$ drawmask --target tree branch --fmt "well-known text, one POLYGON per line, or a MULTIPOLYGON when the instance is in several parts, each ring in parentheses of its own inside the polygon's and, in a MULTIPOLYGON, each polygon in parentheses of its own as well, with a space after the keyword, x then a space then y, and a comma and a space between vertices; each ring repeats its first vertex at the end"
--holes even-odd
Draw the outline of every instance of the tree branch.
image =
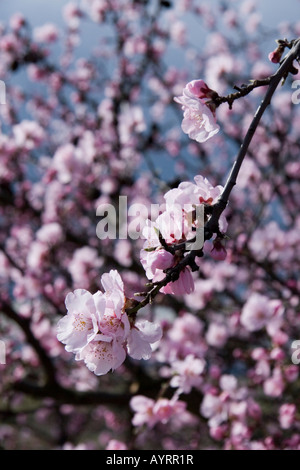
POLYGON ((231 192, 236 183, 239 171, 243 162, 249 146, 259 123, 261 118, 271 101, 271 99, 277 87, 281 80, 286 78, 290 70, 293 65, 293 61, 299 57, 300 53, 300 38, 295 40, 292 48, 285 58, 278 70, 271 78, 267 92, 264 98, 258 108, 250 125, 228 178, 226 182, 222 193, 218 202, 213 207, 212 215, 206 225, 206 229, 211 233, 215 233, 218 226, 218 222, 221 215, 227 205, 229 198, 231 192))
MULTIPOLYGON (((238 175, 248 149, 261 118, 266 110, 277 87, 281 80, 285 80, 289 73, 293 71, 293 61, 300 57, 300 37, 290 43, 291 49, 282 62, 276 73, 266 79, 254 81, 251 85, 244 89, 239 90, 238 93, 230 95, 222 98, 218 97, 214 99, 217 105, 224 102, 232 103, 233 100, 246 95, 256 87, 264 85, 269 85, 268 89, 264 98, 258 108, 249 127, 227 180, 221 195, 217 203, 212 206, 212 213, 204 228, 204 240, 209 240, 213 234, 220 234, 219 229, 219 220, 221 215, 227 206, 230 194, 236 183, 238 175)), ((145 298, 133 307, 127 310, 128 315, 134 315, 142 308, 151 302, 158 293, 161 288, 178 279, 181 271, 189 265, 195 271, 195 256, 202 256, 201 250, 199 251, 191 251, 174 267, 167 270, 165 278, 158 282, 150 284, 151 288, 145 295, 145 298)))

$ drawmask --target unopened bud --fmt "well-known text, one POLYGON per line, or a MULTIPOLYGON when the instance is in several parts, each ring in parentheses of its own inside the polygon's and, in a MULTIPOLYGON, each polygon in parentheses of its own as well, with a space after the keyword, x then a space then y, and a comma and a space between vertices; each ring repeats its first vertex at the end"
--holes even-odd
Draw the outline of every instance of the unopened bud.
POLYGON ((225 260, 227 256, 227 252, 225 248, 222 243, 222 242, 220 238, 216 238, 213 242, 213 247, 210 254, 215 260, 221 261, 225 260))
POLYGON ((273 63, 279 63, 280 61, 285 48, 283 45, 279 45, 274 51, 270 52, 268 56, 269 60, 273 63))

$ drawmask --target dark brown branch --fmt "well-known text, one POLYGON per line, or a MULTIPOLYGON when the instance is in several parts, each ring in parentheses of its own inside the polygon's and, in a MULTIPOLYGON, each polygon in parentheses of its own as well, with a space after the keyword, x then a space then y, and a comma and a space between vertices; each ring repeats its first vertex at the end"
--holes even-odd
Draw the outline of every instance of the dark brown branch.
POLYGON ((64 388, 57 384, 47 384, 43 386, 40 386, 34 383, 24 381, 26 380, 14 383, 14 390, 20 392, 30 395, 36 398, 48 398, 50 397, 61 403, 77 405, 107 404, 128 405, 130 399, 132 395, 127 393, 121 393, 117 394, 109 392, 108 393, 102 392, 81 392, 64 388))
POLYGON ((257 80, 252 80, 250 84, 246 85, 242 85, 241 87, 234 87, 234 88, 239 90, 235 93, 232 93, 226 96, 218 96, 213 99, 213 101, 216 106, 217 107, 224 103, 228 103, 229 107, 229 109, 232 109, 233 102, 238 99, 247 95, 251 92, 256 88, 269 85, 274 75, 272 75, 268 77, 263 79, 257 80))
MULTIPOLYGON (((219 199, 212 209, 212 214, 204 228, 204 240, 208 240, 215 234, 220 235, 219 228, 219 220, 221 215, 227 206, 230 194, 236 182, 243 161, 261 118, 268 106, 275 91, 281 80, 285 80, 288 74, 293 71, 293 61, 299 58, 300 54, 300 38, 290 43, 291 49, 282 62, 276 73, 266 79, 256 81, 244 89, 239 90, 236 94, 229 95, 229 97, 220 98, 220 102, 232 102, 233 98, 236 99, 247 94, 255 88, 264 85, 269 85, 265 96, 257 110, 244 139, 237 157, 234 163, 221 195, 219 199)), ((159 290, 170 282, 173 282, 178 279, 181 271, 189 265, 193 270, 196 269, 195 262, 195 257, 202 255, 201 251, 191 251, 174 267, 167 270, 165 278, 159 282, 150 284, 151 287, 143 300, 127 311, 128 315, 134 315, 142 308, 153 301, 153 298, 158 294, 159 290)))
POLYGON ((55 375, 55 369, 52 361, 42 346, 40 342, 33 334, 31 330, 30 324, 30 320, 21 316, 7 303, 2 301, 0 307, 0 311, 4 314, 10 319, 14 321, 21 328, 25 335, 29 344, 33 347, 39 358, 42 366, 43 366, 46 374, 47 382, 52 383, 56 382, 55 375))
POLYGON ((205 228, 212 233, 215 233, 218 226, 218 222, 221 215, 227 205, 231 191, 236 184, 237 178, 249 146, 259 123, 261 118, 271 101, 271 99, 277 87, 281 80, 286 78, 293 64, 293 61, 299 57, 300 53, 300 39, 298 39, 293 42, 294 45, 277 71, 271 78, 267 92, 256 112, 254 117, 247 132, 229 176, 225 184, 223 191, 219 200, 214 206, 212 215, 205 228))

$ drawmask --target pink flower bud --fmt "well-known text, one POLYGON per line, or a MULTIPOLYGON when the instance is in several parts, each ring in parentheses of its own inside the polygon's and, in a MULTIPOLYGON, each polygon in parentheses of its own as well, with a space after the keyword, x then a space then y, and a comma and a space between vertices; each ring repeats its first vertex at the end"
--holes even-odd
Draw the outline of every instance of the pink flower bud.
POLYGON ((284 404, 280 407, 279 414, 279 418, 280 424, 283 429, 288 429, 292 426, 295 419, 296 410, 296 406, 293 404, 284 404))
POLYGON ((225 425, 217 425, 219 426, 211 427, 209 430, 210 436, 214 439, 218 441, 223 440, 228 430, 228 427, 225 425))
POLYGON ((220 239, 218 238, 216 238, 213 243, 214 246, 213 247, 210 253, 213 259, 221 261, 225 260, 227 256, 227 252, 220 239))
POLYGON ((191 93, 192 93, 200 99, 211 98, 215 95, 217 95, 215 91, 210 89, 204 81, 199 79, 200 80, 194 80, 188 83, 186 86, 191 93))
POLYGON ((284 47, 280 46, 278 46, 274 51, 270 52, 268 56, 269 60, 273 63, 279 63, 281 59, 282 55, 284 51, 284 47))

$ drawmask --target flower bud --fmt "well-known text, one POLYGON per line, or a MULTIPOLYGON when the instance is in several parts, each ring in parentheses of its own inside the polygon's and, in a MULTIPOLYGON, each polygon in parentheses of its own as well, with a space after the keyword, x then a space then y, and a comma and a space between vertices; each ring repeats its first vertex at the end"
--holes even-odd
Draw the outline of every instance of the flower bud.
POLYGON ((284 51, 284 46, 280 45, 279 45, 275 50, 269 53, 268 57, 271 62, 275 63, 279 63, 281 59, 282 55, 284 51))

